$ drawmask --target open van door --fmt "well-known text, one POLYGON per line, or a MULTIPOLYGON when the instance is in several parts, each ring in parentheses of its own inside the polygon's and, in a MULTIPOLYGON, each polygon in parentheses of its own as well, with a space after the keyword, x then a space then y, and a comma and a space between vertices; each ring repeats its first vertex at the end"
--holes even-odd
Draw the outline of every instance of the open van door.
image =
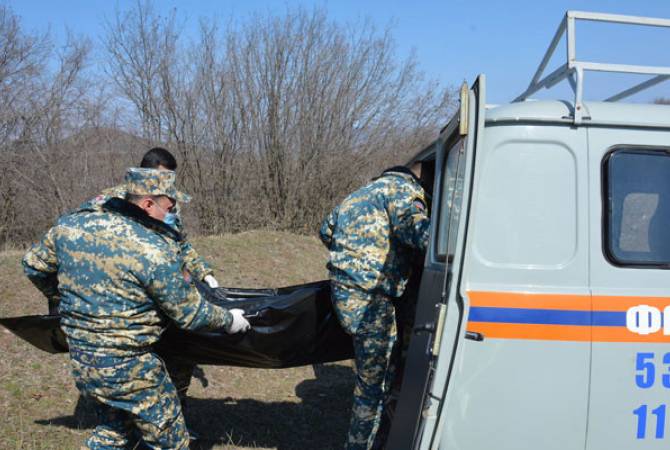
POLYGON ((386 448, 402 450, 423 447, 429 443, 435 423, 436 415, 426 415, 431 409, 431 390, 439 384, 441 392, 448 385, 450 370, 460 340, 466 337, 477 339, 475 334, 466 336, 462 325, 464 306, 458 290, 464 253, 474 156, 478 137, 483 126, 484 114, 484 76, 480 74, 470 90, 465 83, 461 89, 459 110, 442 132, 436 144, 436 168, 430 242, 426 257, 419 293, 414 327, 404 371, 400 395, 386 448), (441 369, 438 374, 435 370, 439 361, 441 369))

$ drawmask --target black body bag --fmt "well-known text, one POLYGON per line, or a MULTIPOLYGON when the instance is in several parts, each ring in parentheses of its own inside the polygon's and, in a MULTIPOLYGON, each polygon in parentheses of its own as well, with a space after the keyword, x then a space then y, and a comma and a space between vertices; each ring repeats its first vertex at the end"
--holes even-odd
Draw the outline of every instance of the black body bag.
MULTIPOLYGON (((222 288, 212 289, 201 283, 197 287, 209 301, 223 307, 243 309, 252 327, 248 332, 230 335, 221 330, 201 332, 189 332, 170 325, 155 348, 156 353, 198 364, 225 365, 258 368, 284 368, 349 359, 353 357, 352 339, 342 330, 334 313, 330 299, 330 286, 328 280, 276 289, 252 289, 222 288)), ((0 319, 0 323, 13 333, 41 350, 51 353, 62 353, 68 351, 66 340, 60 328, 60 317, 56 315, 35 315, 0 319)))

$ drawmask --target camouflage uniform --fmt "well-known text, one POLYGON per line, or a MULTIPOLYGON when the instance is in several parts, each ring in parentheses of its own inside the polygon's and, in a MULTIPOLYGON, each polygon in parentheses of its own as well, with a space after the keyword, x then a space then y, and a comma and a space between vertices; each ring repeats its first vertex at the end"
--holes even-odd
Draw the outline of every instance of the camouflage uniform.
MULTIPOLYGON (((208 275, 213 275, 213 271, 206 261, 199 255, 188 240, 184 238, 180 242, 181 251, 185 266, 189 273, 197 279, 202 280, 208 275)), ((125 198, 127 191, 126 185, 122 184, 114 187, 103 190, 99 195, 83 203, 78 209, 95 209, 99 210, 104 203, 111 198, 125 198)), ((180 214, 179 203, 186 203, 191 200, 190 196, 178 191, 176 198, 177 202, 173 211, 177 216, 177 221, 174 229, 183 234, 183 225, 180 214)))
POLYGON ((379 424, 382 407, 393 377, 390 359, 396 337, 396 319, 392 300, 402 295, 410 274, 411 262, 416 253, 425 251, 429 227, 424 190, 414 176, 396 167, 350 195, 324 219, 320 232, 321 239, 330 251, 328 267, 332 286, 332 300, 340 322, 345 330, 352 335, 354 344, 356 381, 351 420, 346 449, 371 449, 379 424))
MULTIPOLYGON (((134 424, 140 431, 146 444, 153 449, 188 449, 188 437, 177 393, 163 363, 151 350, 166 327, 168 318, 182 328, 190 330, 228 328, 233 320, 230 312, 205 301, 183 274, 183 262, 180 257, 179 234, 162 222, 152 219, 140 208, 124 200, 113 198, 98 209, 82 210, 62 217, 23 258, 24 270, 32 282, 48 297, 60 293, 61 326, 67 338, 76 386, 83 394, 94 399, 101 422, 86 443, 90 449, 107 449, 126 448, 129 423, 134 424)), ((174 173, 132 169, 127 174, 131 193, 174 196, 174 173)))
MULTIPOLYGON (((189 273, 198 280, 202 280, 208 275, 213 275, 212 269, 202 257, 196 251, 191 244, 184 236, 182 223, 179 208, 179 203, 188 203, 192 198, 187 194, 177 191, 176 198, 176 204, 172 211, 177 215, 177 220, 174 228, 183 235, 179 243, 184 266, 189 273)), ((182 407, 186 410, 187 400, 187 394, 195 368, 194 364, 185 362, 172 358, 162 357, 172 380, 178 392, 182 407)), ((104 190, 97 196, 83 203, 78 209, 91 209, 100 210, 105 202, 112 198, 125 198, 127 193, 126 183, 104 190)))

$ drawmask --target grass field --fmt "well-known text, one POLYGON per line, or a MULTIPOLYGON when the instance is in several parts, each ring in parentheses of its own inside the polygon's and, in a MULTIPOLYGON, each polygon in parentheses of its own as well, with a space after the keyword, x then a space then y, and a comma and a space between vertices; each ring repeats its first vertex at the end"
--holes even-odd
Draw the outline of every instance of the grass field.
MULTIPOLYGON (((349 361, 315 367, 269 370, 205 366, 200 377, 193 382, 190 391, 192 400, 187 421, 202 436, 193 449, 322 449, 341 448, 346 434, 353 384, 353 375, 349 361)), ((88 434, 94 423, 90 408, 85 402, 81 402, 70 375, 67 355, 51 355, 41 352, 1 328, 0 333, 0 409, 0 449, 77 449, 88 434)), ((323 279, 326 275, 324 267, 326 253, 316 238, 273 232, 250 232, 241 234, 195 239, 194 246, 214 267, 219 282, 225 286, 248 287, 275 287, 323 279)), ((46 313, 46 302, 23 275, 20 264, 21 252, 0 252, 0 317, 46 313)))

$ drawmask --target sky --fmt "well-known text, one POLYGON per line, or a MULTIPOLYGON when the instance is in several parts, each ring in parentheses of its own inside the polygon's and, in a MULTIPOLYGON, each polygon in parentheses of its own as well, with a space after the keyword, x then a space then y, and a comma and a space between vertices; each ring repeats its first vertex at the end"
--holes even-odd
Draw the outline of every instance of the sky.
MULTIPOLYGON (((497 104, 510 102, 526 89, 567 9, 665 18, 670 19, 670 0, 405 0, 281 0, 155 0, 156 10, 167 11, 176 8, 178 15, 186 18, 185 33, 194 32, 199 17, 217 17, 223 25, 231 19, 242 20, 255 12, 280 14, 296 6, 325 8, 329 17, 342 24, 355 23, 368 18, 381 30, 391 24, 399 58, 415 52, 420 69, 430 78, 455 87, 465 81, 470 85, 481 72, 486 75, 487 103, 497 104)), ((577 24, 577 59, 633 64, 670 66, 670 29, 587 23, 577 24)), ((136 2, 132 0, 0 0, 10 6, 29 30, 44 31, 49 27, 56 38, 64 36, 66 27, 73 32, 90 37, 95 42, 101 38, 105 18, 113 18, 116 9, 130 9, 136 2)), ((600 100, 646 79, 635 75, 610 75, 588 72, 585 83, 585 99, 600 100)), ((661 96, 670 98, 670 80, 653 89, 635 96, 631 101, 648 101, 661 96)), ((571 92, 565 82, 553 90, 537 93, 536 98, 571 98, 571 92)), ((565 61, 565 44, 560 45, 549 69, 565 61)))

